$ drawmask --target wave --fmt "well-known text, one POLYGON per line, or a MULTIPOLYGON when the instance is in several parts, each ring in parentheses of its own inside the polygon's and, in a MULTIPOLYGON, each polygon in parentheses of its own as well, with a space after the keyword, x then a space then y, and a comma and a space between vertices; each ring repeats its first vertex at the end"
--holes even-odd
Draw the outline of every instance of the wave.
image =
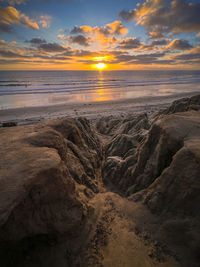
POLYGON ((26 84, 17 84, 5 85, 10 88, 3 88, 2 84, 1 86, 0 84, 0 95, 24 94, 40 94, 63 93, 78 93, 89 91, 87 92, 104 89, 102 90, 117 89, 126 88, 130 90, 132 86, 134 88, 138 87, 138 89, 141 87, 147 87, 167 85, 194 84, 199 84, 200 80, 200 78, 196 79, 189 80, 185 79, 175 79, 147 81, 126 81, 115 83, 110 83, 106 82, 102 83, 98 83, 86 84, 82 83, 68 84, 65 83, 51 84, 54 87, 40 86, 30 86, 32 85, 27 86, 26 84), (63 84, 63 87, 59 87, 62 86, 63 84))

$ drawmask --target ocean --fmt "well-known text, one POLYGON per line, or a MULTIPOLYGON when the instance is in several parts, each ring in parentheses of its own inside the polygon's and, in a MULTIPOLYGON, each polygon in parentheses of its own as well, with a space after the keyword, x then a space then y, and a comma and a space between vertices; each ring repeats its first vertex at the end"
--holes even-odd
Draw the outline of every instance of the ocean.
POLYGON ((173 70, 161 71, 134 70, 134 71, 53 71, 0 71, 0 110, 5 109, 25 107, 53 105, 61 104, 65 103, 110 101, 134 98, 142 98, 178 95, 185 95, 188 93, 200 93, 200 71, 188 71, 184 70, 177 71, 173 70))

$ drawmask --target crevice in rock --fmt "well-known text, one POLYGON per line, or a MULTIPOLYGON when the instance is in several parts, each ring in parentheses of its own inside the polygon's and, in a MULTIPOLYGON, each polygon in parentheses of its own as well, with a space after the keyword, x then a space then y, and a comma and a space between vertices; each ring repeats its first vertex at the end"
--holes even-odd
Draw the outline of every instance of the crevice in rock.
MULTIPOLYGON (((48 122, 41 125, 19 127, 16 139, 13 139, 14 130, 9 127, 7 133, 2 132, 0 141, 9 153, 1 154, 2 165, 6 166, 1 180, 0 195, 0 258, 5 267, 19 266, 23 267, 27 266, 32 267, 49 265, 54 267, 102 266, 106 255, 105 250, 109 248, 112 253, 114 246, 120 251, 121 239, 130 256, 129 246, 143 242, 147 246, 151 246, 150 252, 145 252, 145 261, 151 258, 164 261, 165 257, 160 245, 152 244, 151 238, 170 246, 174 252, 173 257, 179 254, 178 260, 185 266, 190 262, 197 262, 200 236, 199 231, 199 219, 200 187, 199 183, 200 163, 200 131, 199 111, 190 111, 185 113, 179 113, 168 115, 156 120, 151 127, 151 119, 145 114, 117 118, 111 117, 100 120, 93 124, 85 119, 67 119, 48 122), (185 260, 184 253, 188 250, 189 257, 185 260), (132 244, 132 237, 136 243, 132 244), (18 161, 15 165, 16 157, 18 161)), ((174 107, 165 112, 174 113, 175 107, 182 110, 183 106, 176 103, 174 107)), ((195 97, 194 103, 199 103, 195 97)), ((146 249, 144 245, 142 252, 146 249)))

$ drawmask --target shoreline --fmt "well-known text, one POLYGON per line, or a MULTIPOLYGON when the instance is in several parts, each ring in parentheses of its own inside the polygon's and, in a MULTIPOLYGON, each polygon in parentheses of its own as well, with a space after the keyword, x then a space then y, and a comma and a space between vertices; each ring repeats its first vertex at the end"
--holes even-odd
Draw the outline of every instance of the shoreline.
POLYGON ((129 114, 150 113, 150 114, 156 111, 167 107, 174 101, 181 98, 194 96, 200 93, 198 92, 194 92, 190 93, 185 93, 167 96, 150 97, 146 97, 130 99, 125 99, 113 101, 92 102, 80 103, 71 103, 61 104, 49 106, 25 107, 12 109, 6 109, 0 110, 0 124, 7 122, 16 122, 17 125, 25 125, 38 123, 47 120, 56 119, 65 117, 69 118, 84 117, 94 120, 102 117, 106 117, 110 116, 115 117, 120 117, 129 114))

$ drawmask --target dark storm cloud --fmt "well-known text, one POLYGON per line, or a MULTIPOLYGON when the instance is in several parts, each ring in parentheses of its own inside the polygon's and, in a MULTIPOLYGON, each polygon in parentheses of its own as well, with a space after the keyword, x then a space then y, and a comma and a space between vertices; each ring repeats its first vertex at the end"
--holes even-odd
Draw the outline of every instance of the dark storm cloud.
POLYGON ((119 13, 119 17, 126 21, 137 21, 138 24, 142 25, 150 32, 156 32, 160 34, 164 32, 180 33, 183 32, 195 32, 200 30, 200 3, 188 2, 184 0, 159 0, 161 1, 155 0, 147 0, 142 4, 138 4, 137 8, 129 11, 123 10, 119 13))

